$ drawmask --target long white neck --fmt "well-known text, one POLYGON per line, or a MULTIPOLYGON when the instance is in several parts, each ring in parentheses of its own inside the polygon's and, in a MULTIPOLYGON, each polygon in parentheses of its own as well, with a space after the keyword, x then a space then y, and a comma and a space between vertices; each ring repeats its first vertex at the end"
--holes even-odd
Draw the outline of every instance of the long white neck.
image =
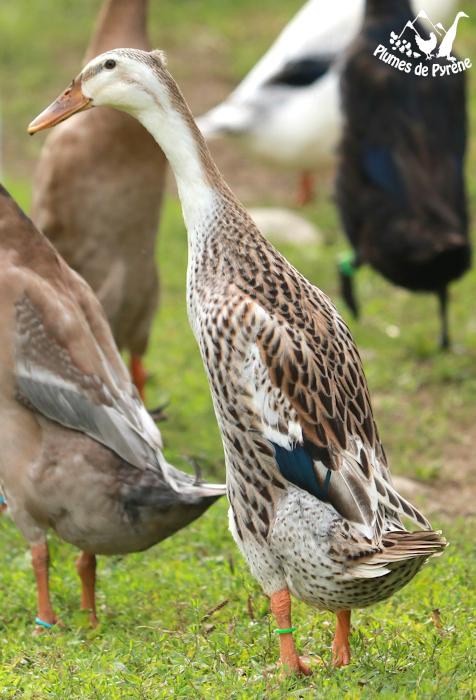
POLYGON ((154 137, 164 152, 172 168, 176 179, 185 222, 189 235, 194 231, 203 230, 203 224, 215 207, 220 190, 214 185, 223 182, 216 167, 200 134, 193 133, 190 124, 181 112, 173 108, 161 110, 151 108, 140 112, 135 115, 154 137))

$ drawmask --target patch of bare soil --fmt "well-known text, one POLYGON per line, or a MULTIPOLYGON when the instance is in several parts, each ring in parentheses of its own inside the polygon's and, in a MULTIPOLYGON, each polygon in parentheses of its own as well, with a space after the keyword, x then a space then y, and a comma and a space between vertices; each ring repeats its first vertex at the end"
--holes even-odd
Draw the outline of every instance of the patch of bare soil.
POLYGON ((444 464, 438 484, 438 493, 433 496, 439 504, 441 514, 451 517, 459 516, 467 517, 476 515, 476 472, 475 465, 476 443, 476 426, 458 433, 459 443, 449 443, 444 452, 444 464))
POLYGON ((476 470, 474 464, 474 458, 476 451, 476 426, 465 429, 459 429, 457 442, 448 443, 442 455, 444 465, 437 480, 430 484, 399 476, 393 476, 394 485, 401 495, 422 508, 423 512, 428 518, 437 517, 444 521, 450 521, 458 517, 469 518, 476 516, 476 470))

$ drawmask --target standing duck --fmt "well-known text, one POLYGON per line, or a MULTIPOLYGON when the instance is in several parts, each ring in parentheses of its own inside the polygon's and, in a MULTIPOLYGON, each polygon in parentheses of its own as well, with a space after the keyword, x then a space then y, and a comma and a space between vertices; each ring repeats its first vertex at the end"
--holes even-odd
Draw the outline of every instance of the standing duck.
POLYGON ((224 487, 208 484, 175 469, 164 459, 160 432, 144 407, 122 361, 103 310, 89 286, 61 258, 50 243, 0 185, 0 335, 2 358, 0 365, 0 438, 2 445, 0 464, 0 490, 6 499, 11 516, 31 548, 38 593, 37 631, 59 622, 49 599, 47 530, 52 527, 59 537, 83 550, 76 564, 82 583, 81 607, 89 610, 92 623, 96 626, 95 597, 96 554, 119 554, 141 551, 168 537, 200 516, 225 491, 224 487))
MULTIPOLYGON (((79 115, 71 122, 63 125, 49 136, 42 151, 34 186, 32 216, 35 223, 53 243, 68 264, 89 283, 103 305, 119 349, 129 351, 131 374, 143 400, 147 373, 141 360, 146 351, 151 326, 158 304, 158 279, 154 253, 165 180, 166 159, 160 148, 147 130, 128 114, 109 109, 79 115)), ((147 19, 147 0, 105 0, 86 57, 86 62, 104 51, 122 46, 146 50, 150 48, 146 27, 147 19)))
POLYGON ((451 56, 452 47, 456 36, 457 28, 459 20, 463 17, 468 18, 468 15, 463 12, 459 12, 456 17, 452 25, 444 37, 440 45, 438 53, 438 57, 444 57, 451 62, 455 62, 456 58, 453 56, 451 56))
POLYGON ((441 322, 441 348, 448 348, 450 343, 447 314, 448 285, 470 268, 471 256, 463 171, 466 140, 465 72, 433 77, 430 69, 428 77, 399 71, 373 55, 376 47, 387 40, 391 30, 404 25, 412 16, 408 0, 367 0, 366 16, 362 31, 349 51, 342 76, 342 101, 345 120, 336 181, 336 198, 345 232, 355 251, 339 265, 343 297, 355 315, 359 313, 353 287, 353 274, 360 265, 367 263, 393 283, 413 291, 433 292, 439 298, 441 322))
POLYGON ((349 664, 350 609, 382 601, 409 582, 430 556, 441 552, 446 541, 431 529, 426 519, 394 490, 375 424, 360 359, 347 327, 328 298, 304 278, 268 243, 221 177, 179 89, 169 72, 162 51, 144 52, 124 49, 111 51, 90 62, 67 90, 29 126, 30 133, 53 126, 77 111, 100 105, 114 106, 135 115, 160 143, 175 174, 189 238, 187 289, 188 315, 205 364, 224 447, 227 470, 227 491, 230 503, 230 529, 252 571, 270 598, 281 641, 281 660, 288 670, 309 674, 309 669, 298 656, 293 641, 290 596, 338 614, 334 652, 336 665, 349 664), (426 531, 408 532, 401 523, 403 515, 426 531))
MULTIPOLYGON (((312 202, 313 188, 312 171, 335 162, 335 153, 341 130, 341 122, 339 90, 340 62, 344 52, 359 30, 363 19, 365 0, 339 0, 328 4, 321 0, 308 0, 282 32, 267 52, 238 86, 223 102, 198 119, 197 123, 207 139, 228 136, 245 150, 270 165, 302 171, 295 199, 297 204, 304 205, 312 202)), ((414 5, 417 12, 422 8, 440 20, 447 15, 455 4, 455 0, 415 0, 414 5)))

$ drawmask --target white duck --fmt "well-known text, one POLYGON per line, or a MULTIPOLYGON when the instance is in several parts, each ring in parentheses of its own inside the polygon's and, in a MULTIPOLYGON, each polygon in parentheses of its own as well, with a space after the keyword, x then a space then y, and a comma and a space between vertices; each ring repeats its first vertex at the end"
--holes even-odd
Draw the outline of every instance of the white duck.
MULTIPOLYGON (((339 104, 339 59, 358 31, 363 20, 365 0, 337 0, 331 4, 320 0, 309 0, 282 31, 268 51, 226 100, 197 120, 203 135, 208 139, 228 135, 248 152, 270 165, 298 170, 303 174, 297 196, 297 203, 306 205, 312 198, 312 181, 309 172, 332 163, 341 128, 341 118, 339 104)), ((416 13, 423 7, 434 21, 441 21, 453 10, 456 0, 411 0, 416 13)))

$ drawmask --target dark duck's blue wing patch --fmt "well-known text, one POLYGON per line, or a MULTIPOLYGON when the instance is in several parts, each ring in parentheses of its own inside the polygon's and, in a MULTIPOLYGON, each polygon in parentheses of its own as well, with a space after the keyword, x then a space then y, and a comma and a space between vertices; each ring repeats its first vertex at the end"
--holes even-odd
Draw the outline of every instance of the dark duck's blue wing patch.
POLYGON ((405 190, 396 165, 390 148, 385 146, 378 146, 367 144, 363 146, 363 164, 364 170, 368 178, 375 184, 402 201, 406 199, 405 190))

